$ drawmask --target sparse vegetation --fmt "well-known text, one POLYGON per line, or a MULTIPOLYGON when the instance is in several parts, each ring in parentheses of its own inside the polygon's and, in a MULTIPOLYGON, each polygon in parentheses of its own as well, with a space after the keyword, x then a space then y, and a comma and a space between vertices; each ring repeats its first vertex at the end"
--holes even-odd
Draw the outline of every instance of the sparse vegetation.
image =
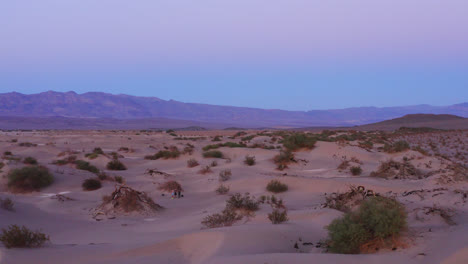
POLYGON ((233 210, 244 210, 248 212, 258 211, 259 207, 259 202, 257 201, 247 193, 243 196, 239 193, 237 193, 233 195, 226 201, 226 208, 233 210))
POLYGON ((362 168, 359 166, 354 166, 350 168, 350 173, 351 171, 352 175, 356 176, 361 174, 362 172, 362 168))
POLYGON ((371 251, 386 246, 392 246, 406 227, 406 213, 403 205, 395 200, 380 196, 366 199, 361 205, 357 211, 346 213, 343 217, 333 220, 331 224, 327 227, 330 239, 328 240, 329 250, 334 253, 353 254, 371 251))
POLYGON ((0 208, 1 208, 8 211, 14 211, 14 205, 13 201, 9 198, 1 199, 0 197, 0 208))
POLYGON ((46 167, 40 166, 30 166, 26 167, 15 169, 9 172, 8 177, 8 186, 12 191, 19 192, 24 192, 37 191, 52 184, 54 180, 53 176, 46 167))
POLYGON ((18 144, 19 146, 24 147, 35 147, 38 145, 33 143, 27 142, 22 142, 18 144))
POLYGON ((284 184, 277 180, 272 180, 267 184, 266 189, 271 192, 276 193, 284 192, 288 190, 288 186, 285 184, 284 184))
POLYGON ((268 214, 268 218, 272 223, 273 224, 280 224, 288 221, 287 212, 286 210, 274 209, 273 209, 272 213, 268 214))
POLYGON ((24 158, 23 162, 24 164, 33 165, 37 165, 38 163, 36 159, 32 157, 27 157, 25 158, 24 158))
POLYGON ((283 143, 284 148, 290 151, 296 151, 304 148, 305 149, 310 149, 314 148, 316 142, 316 138, 312 135, 311 135, 304 133, 295 133, 290 135, 289 135, 284 138, 282 143, 283 143))
POLYGON ((218 213, 206 216, 202 221, 201 224, 208 228, 214 228, 227 226, 231 226, 237 221, 241 220, 243 216, 239 215, 236 211, 225 209, 221 212, 223 213, 218 213))
POLYGON ((2 229, 2 233, 0 237, 0 241, 2 241, 6 248, 25 248, 38 247, 42 246, 45 242, 50 241, 49 236, 39 231, 32 231, 24 226, 20 227, 16 225, 11 225, 6 229, 2 229))
POLYGON ((221 151, 213 150, 211 151, 207 151, 203 153, 203 157, 206 158, 220 158, 220 159, 224 157, 223 153, 221 151))
POLYGON ((376 171, 370 174, 371 177, 380 177, 389 179, 393 178, 394 179, 405 179, 409 178, 416 179, 421 179, 426 176, 409 162, 407 161, 402 162, 398 162, 393 160, 390 160, 385 162, 381 162, 381 163, 376 171))
POLYGON ((101 181, 98 179, 92 178, 90 178, 83 181, 82 186, 83 190, 87 191, 91 191, 99 189, 102 187, 101 181))
POLYGON ((167 150, 162 150, 153 155, 145 156, 145 159, 154 160, 161 159, 159 158, 166 159, 174 159, 178 158, 181 154, 177 147, 173 146, 172 146, 167 150))
POLYGON ((169 192, 172 192, 174 190, 181 191, 183 190, 181 184, 176 181, 167 181, 159 186, 158 189, 161 190, 169 192))
POLYGON ((195 167, 199 165, 199 162, 197 160, 193 159, 189 159, 188 161, 187 159, 187 167, 191 168, 195 167))
POLYGON ((399 140, 401 141, 397 141, 392 144, 385 144, 383 148, 384 151, 390 153, 402 152, 411 148, 408 142, 403 140, 399 140))
POLYGON ((245 164, 249 166, 251 166, 255 165, 256 161, 255 156, 251 156, 247 155, 246 157, 245 155, 244 164, 245 164))
POLYGON ((222 182, 226 181, 230 179, 232 175, 232 173, 230 169, 224 169, 226 170, 222 170, 219 174, 219 181, 222 182))
POLYGON ((287 150, 281 150, 279 154, 275 156, 273 160, 276 165, 278 170, 282 170, 288 167, 286 166, 291 163, 296 162, 295 159, 294 155, 291 151, 287 150))
POLYGON ((115 159, 107 163, 106 168, 109 170, 119 170, 119 171, 123 170, 127 170, 126 166, 120 161, 117 159, 115 159))
POLYGON ((199 170, 199 173, 202 174, 212 173, 211 167, 209 166, 204 166, 203 168, 199 170))
POLYGON ((220 195, 223 195, 228 193, 230 189, 230 188, 222 184, 216 189, 216 193, 220 195))
POLYGON ((94 173, 99 173, 99 169, 93 165, 92 165, 88 162, 80 160, 78 160, 74 161, 75 164, 77 169, 81 170, 85 170, 94 173))
POLYGON ((121 184, 124 183, 124 180, 122 176, 114 176, 114 179, 116 182, 121 184))

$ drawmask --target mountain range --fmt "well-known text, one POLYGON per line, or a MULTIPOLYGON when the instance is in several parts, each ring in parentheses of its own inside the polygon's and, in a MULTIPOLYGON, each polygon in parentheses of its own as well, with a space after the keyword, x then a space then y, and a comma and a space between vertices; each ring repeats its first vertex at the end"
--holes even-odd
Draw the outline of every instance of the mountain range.
POLYGON ((55 117, 88 119, 115 120, 111 122, 137 122, 134 120, 151 120, 159 122, 163 119, 167 122, 186 121, 188 125, 205 125, 215 127, 239 126, 244 127, 300 127, 323 126, 351 126, 367 124, 400 117, 409 114, 449 114, 468 118, 468 103, 444 106, 419 105, 395 107, 361 107, 341 109, 300 111, 290 111, 274 109, 264 109, 179 102, 172 100, 164 100, 154 97, 140 97, 121 94, 117 95, 98 92, 92 92, 81 94, 73 92, 59 92, 49 91, 41 93, 28 95, 14 92, 0 94, 0 115, 5 123, 13 117, 21 117, 28 118, 35 117, 48 118, 55 117))

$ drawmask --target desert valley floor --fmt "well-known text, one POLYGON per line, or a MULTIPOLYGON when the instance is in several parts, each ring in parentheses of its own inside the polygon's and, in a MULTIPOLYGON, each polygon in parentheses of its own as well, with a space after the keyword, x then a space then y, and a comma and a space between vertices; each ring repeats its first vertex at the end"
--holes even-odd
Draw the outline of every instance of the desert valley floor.
MULTIPOLYGON (((468 263, 468 131, 409 131, 405 133, 386 135, 376 132, 338 132, 318 137, 314 147, 294 150, 294 159, 281 171, 273 160, 282 147, 281 139, 291 132, 271 131, 179 131, 173 132, 137 131, 2 131, 0 135, 1 170, 0 175, 0 199, 10 198, 15 205, 12 211, 0 209, 0 229, 15 224, 41 231, 50 236, 50 242, 39 248, 25 249, 10 249, 0 246, 0 264, 32 263, 36 264, 67 263, 93 264, 156 263, 347 263, 392 263, 457 264, 468 263), (406 207, 408 226, 397 246, 363 254, 344 255, 329 253, 324 245, 328 235, 326 226, 343 214, 336 205, 339 195, 355 190, 358 185, 377 194, 394 198, 406 207), (265 188, 271 180, 278 180, 288 186, 288 190, 274 195, 283 200, 289 220, 280 224, 272 224, 268 217, 272 211, 273 203, 265 202, 259 204, 259 209, 228 226, 209 228, 201 223, 207 216, 222 212, 230 195, 247 193, 256 199, 274 194, 265 188), (27 157, 34 157, 39 164, 48 168, 55 180, 51 185, 38 191, 23 193, 14 192, 7 187, 7 176, 10 170, 27 166, 22 161, 27 157), (103 196, 109 196, 122 185, 147 194, 159 207, 127 212, 104 206, 103 196), (83 191, 82 184, 85 179, 98 177, 98 173, 80 169, 67 159, 84 161, 98 168, 103 188, 91 191, 83 191), (176 181, 181 184, 183 197, 171 199, 171 191, 160 188, 168 181, 176 181), (385 144, 391 144, 404 139, 411 147, 400 151, 385 151, 385 144), (125 165, 126 170, 107 170, 106 165, 115 158, 125 165), (210 149, 221 151, 224 158, 203 157, 208 145, 215 145, 210 149), (180 154, 172 158, 155 157, 159 151, 176 151, 180 154), (220 182, 219 173, 231 171, 230 179, 220 182), (245 164, 246 156, 255 157, 255 163, 252 167, 245 164), (225 194, 215 193, 221 184, 230 190, 225 194), (391 161, 398 165, 386 170, 381 165, 391 161), (352 175, 350 167, 361 167, 363 172, 352 175), (195 163, 188 167, 188 160, 195 163)), ((342 201, 347 206, 354 207, 354 201, 342 201)))

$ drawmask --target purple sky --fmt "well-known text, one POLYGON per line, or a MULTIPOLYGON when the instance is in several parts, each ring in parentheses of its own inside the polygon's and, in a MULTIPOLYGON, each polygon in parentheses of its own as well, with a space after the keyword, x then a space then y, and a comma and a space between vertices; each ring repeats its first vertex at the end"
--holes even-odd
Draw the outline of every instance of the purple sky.
POLYGON ((468 101, 468 0, 398 0, 386 1, 366 0, 342 1, 334 0, 318 1, 312 0, 264 1, 246 0, 225 1, 91 0, 9 0, 0 2, 0 92, 14 91, 32 93, 49 90, 86 92, 97 91, 152 96, 183 101, 300 110, 368 105, 382 106, 427 103, 439 105, 468 101), (329 100, 338 94, 350 95, 346 100, 329 100), (236 96, 232 89, 251 96, 236 96), (265 92, 271 92, 272 97, 265 100, 265 92), (390 91, 397 93, 393 98, 390 91))

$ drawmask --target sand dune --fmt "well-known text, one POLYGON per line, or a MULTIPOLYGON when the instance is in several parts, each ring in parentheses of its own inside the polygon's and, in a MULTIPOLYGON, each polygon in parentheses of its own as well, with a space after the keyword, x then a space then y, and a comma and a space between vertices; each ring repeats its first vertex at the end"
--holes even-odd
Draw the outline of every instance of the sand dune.
MULTIPOLYGON (((295 153, 297 163, 290 164, 288 169, 279 172, 272 160, 279 152, 279 143, 270 143, 270 136, 255 137, 249 144, 265 142, 275 149, 219 147, 228 159, 202 158, 202 147, 219 142, 211 142, 212 137, 196 131, 190 133, 207 138, 194 141, 178 140, 164 133, 73 131, 51 131, 47 132, 2 132, 0 136, 1 152, 11 151, 16 158, 35 157, 39 163, 48 167, 55 177, 55 183, 39 192, 19 194, 10 192, 6 187, 8 170, 26 166, 18 161, 3 159, 4 166, 0 174, 1 198, 11 197, 15 204, 15 212, 0 209, 0 227, 4 228, 11 224, 24 225, 32 229, 39 229, 51 236, 51 243, 39 249, 7 249, 0 246, 0 262, 9 264, 22 263, 78 263, 82 264, 157 263, 411 263, 468 263, 468 207, 466 199, 457 190, 468 191, 468 182, 442 183, 440 179, 447 171, 448 160, 435 156, 426 156, 412 150, 396 153, 386 153, 378 150, 379 145, 367 150, 358 146, 357 142, 340 143, 319 141, 313 150, 302 150, 295 153), (344 255, 327 253, 325 248, 317 246, 328 237, 325 226, 344 213, 323 206, 326 194, 347 191, 351 185, 361 185, 378 193, 395 197, 404 204, 408 213, 409 230, 405 235, 406 247, 382 250, 372 254, 344 255), (74 165, 53 165, 52 161, 64 158, 70 154, 58 156, 63 152, 72 153, 79 159, 87 161, 110 176, 122 176, 127 186, 146 193, 164 209, 148 216, 129 214, 95 220, 92 211, 102 203, 102 196, 110 194, 118 183, 109 180, 102 181, 103 187, 94 191, 83 191, 81 184, 87 178, 96 177, 94 173, 76 169, 74 165), (272 208, 264 203, 256 213, 227 227, 207 229, 201 223, 204 217, 223 210, 228 195, 217 195, 214 190, 219 186, 218 173, 225 169, 232 170, 231 179, 223 183, 230 187, 229 194, 249 192, 252 196, 272 195, 264 188, 270 180, 277 179, 288 185, 289 191, 275 195, 283 200, 288 210, 289 222, 273 226, 267 217, 272 208), (431 176, 421 179, 384 179, 369 176, 376 170, 381 162, 391 160, 401 161, 410 157, 412 165, 431 176), (143 158, 172 145, 182 150, 189 143, 195 146, 193 154, 184 154, 176 159, 147 160, 143 158), (182 185, 184 198, 172 200, 169 193, 157 188, 168 180, 176 180, 182 185), (435 205, 454 210, 453 220, 456 224, 449 224, 439 215, 426 214, 423 208, 435 205), (354 176, 347 170, 336 169, 344 159, 360 161, 362 175, 354 176), (112 152, 117 152, 128 169, 123 171, 108 171, 105 166, 112 160, 112 152), (101 147, 105 154, 91 160, 83 157, 96 147, 101 147), (246 154, 256 156, 256 165, 248 166, 243 163, 246 154), (218 164, 211 168, 212 173, 200 174, 199 170, 216 160, 218 164), (193 168, 187 168, 187 161, 192 157, 201 164, 193 168), (36 143, 37 147, 20 147, 19 142, 36 143), (59 201, 56 194, 64 195, 71 200, 59 201), (150 174, 148 170, 160 171, 167 174, 150 174), (129 147, 132 151, 118 151, 122 147, 129 147), (422 192, 408 193, 415 190, 427 190, 422 192), (430 191, 442 187, 440 191, 430 191)), ((230 139, 225 135, 221 142, 234 141, 239 142, 239 138, 230 139)))

